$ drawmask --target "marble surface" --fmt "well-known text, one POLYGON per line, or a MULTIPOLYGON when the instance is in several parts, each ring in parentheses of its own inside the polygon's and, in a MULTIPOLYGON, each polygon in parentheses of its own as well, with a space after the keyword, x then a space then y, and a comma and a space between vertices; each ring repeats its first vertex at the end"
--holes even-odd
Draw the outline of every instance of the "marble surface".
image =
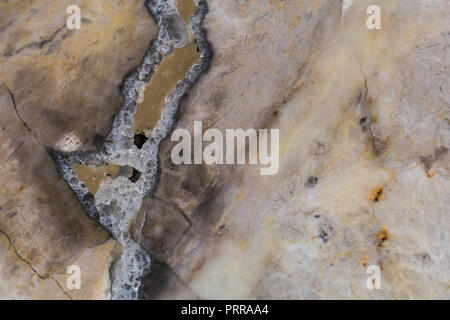
MULTIPOLYGON (((161 175, 156 190, 146 196, 131 230, 135 240, 152 256, 152 268, 139 290, 142 299, 449 299, 450 268, 449 231, 450 147, 449 2, 445 0, 312 0, 207 0, 209 10, 203 25, 214 54, 210 67, 181 101, 176 127, 192 131, 194 121, 203 121, 204 126, 220 129, 275 128, 280 129, 280 169, 276 176, 260 176, 259 166, 231 165, 173 165, 170 155, 175 142, 163 140, 158 155, 161 175), (366 26, 368 5, 380 6, 382 30, 369 30, 366 26), (373 264, 381 268, 381 290, 368 290, 366 269, 373 264)), ((72 191, 59 176, 45 149, 90 150, 101 143, 111 127, 111 118, 124 103, 118 87, 128 72, 138 65, 158 30, 142 1, 76 1, 87 14, 82 30, 71 33, 63 29, 68 1, 60 1, 56 7, 46 0, 0 3, 0 216, 0 299, 111 299, 110 267, 121 248, 99 224, 86 215, 72 191), (75 264, 80 266, 84 285, 80 291, 66 290, 66 267, 75 264)))
MULTIPOLYGON (((176 127, 191 130, 193 121, 203 119, 204 125, 219 128, 280 128, 280 171, 276 176, 263 177, 255 166, 174 166, 169 159, 174 142, 165 142, 160 151, 162 174, 159 188, 148 200, 143 245, 174 272, 161 293, 161 298, 174 297, 189 288, 192 296, 202 299, 220 298, 251 299, 449 299, 449 293, 449 133, 449 68, 448 45, 449 9, 447 1, 347 1, 343 9, 340 1, 243 1, 228 2, 211 0, 205 27, 214 50, 212 66, 181 106, 181 117, 176 127), (373 3, 379 5, 382 13, 382 30, 366 29, 366 8, 373 3), (368 265, 378 265, 381 269, 381 290, 367 290, 368 265)), ((150 293, 153 281, 145 287, 150 293)))

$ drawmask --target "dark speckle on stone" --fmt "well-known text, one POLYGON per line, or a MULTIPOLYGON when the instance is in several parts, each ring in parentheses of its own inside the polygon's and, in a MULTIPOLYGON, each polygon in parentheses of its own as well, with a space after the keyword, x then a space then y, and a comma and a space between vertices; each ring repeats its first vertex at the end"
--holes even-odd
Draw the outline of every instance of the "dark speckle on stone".
POLYGON ((362 117, 359 122, 359 124, 361 128, 362 132, 364 132, 364 133, 369 131, 371 122, 367 117, 362 117))
POLYGON ((99 149, 103 146, 104 141, 104 137, 101 135, 97 133, 96 133, 93 138, 93 140, 92 142, 94 146, 95 147, 99 149))
POLYGON ((305 182, 305 187, 310 188, 314 188, 316 185, 318 181, 318 178, 314 176, 309 176, 306 183, 305 182))
POLYGON ((427 264, 431 264, 432 262, 431 256, 427 253, 420 253, 415 255, 417 259, 421 261, 422 263, 426 265, 427 264))
POLYGON ((14 212, 11 212, 7 214, 8 218, 11 218, 15 216, 16 214, 17 216, 17 212, 13 211, 14 212))
POLYGON ((319 231, 319 235, 317 236, 324 242, 322 243, 327 243, 329 239, 329 234, 324 229, 320 229, 319 231))

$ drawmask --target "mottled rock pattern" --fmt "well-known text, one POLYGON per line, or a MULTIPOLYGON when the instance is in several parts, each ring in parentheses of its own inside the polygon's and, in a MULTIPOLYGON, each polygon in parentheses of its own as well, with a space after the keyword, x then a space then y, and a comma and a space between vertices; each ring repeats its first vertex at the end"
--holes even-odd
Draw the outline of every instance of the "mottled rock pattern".
MULTIPOLYGON (((159 154, 161 172, 160 183, 155 192, 146 198, 133 228, 134 239, 153 255, 153 266, 140 291, 142 299, 216 298, 313 299, 341 298, 372 299, 432 298, 449 299, 450 268, 449 233, 450 142, 449 5, 447 0, 313 0, 208 0, 209 12, 204 25, 215 54, 210 69, 182 101, 177 127, 192 130, 194 120, 203 120, 204 128, 280 128, 280 170, 276 176, 260 176, 258 166, 174 165, 169 158, 174 142, 164 141, 159 154), (375 3, 382 9, 382 30, 366 29, 366 8, 375 3), (369 291, 366 286, 368 265, 380 265, 382 272, 381 290, 369 291)), ((118 87, 126 73, 138 64, 157 30, 141 1, 59 1, 41 0, 0 3, 0 260, 0 298, 54 299, 111 298, 109 269, 120 248, 100 226, 86 216, 76 198, 57 173, 45 147, 90 149, 100 145, 123 101, 118 87), (85 15, 81 32, 64 29, 66 6, 79 3, 85 15), (81 291, 71 292, 65 289, 66 266, 77 263, 87 284, 81 291)))
POLYGON ((156 37, 157 28, 142 0, 102 0, 94 2, 85 0, 63 0, 59 1, 45 0, 33 1, 25 0, 18 2, 7 1, 0 4, 0 70, 1 80, 15 95, 18 109, 22 117, 36 136, 39 141, 48 146, 55 146, 62 135, 72 131, 81 138, 85 148, 91 148, 99 143, 108 134, 112 124, 111 117, 115 115, 122 106, 123 98, 119 88, 125 75, 136 67, 141 61, 152 39, 156 37), (81 10, 82 21, 80 30, 67 30, 66 25, 66 10, 69 5, 78 5, 81 10))
MULTIPOLYGON (((450 274, 449 226, 449 95, 450 89, 448 44, 450 23, 448 1, 441 0, 423 1, 378 0, 345 1, 344 13, 341 1, 229 1, 209 0, 209 12, 205 25, 215 54, 212 65, 183 103, 177 127, 192 130, 194 120, 203 120, 205 127, 224 128, 280 128, 280 172, 274 176, 260 176, 256 166, 172 165, 169 154, 175 142, 166 141, 160 148, 161 170, 160 186, 147 202, 146 220, 159 222, 145 224, 141 243, 176 275, 169 278, 159 294, 165 297, 175 297, 187 287, 197 298, 255 298, 308 299, 341 298, 372 299, 431 298, 448 299, 450 274), (367 266, 375 264, 382 269, 382 289, 371 291, 366 288, 367 266), (366 29, 367 6, 378 4, 382 11, 382 30, 366 29)), ((151 284, 143 290, 151 294, 151 284)))
POLYGON ((106 231, 86 215, 74 194, 57 173, 54 163, 47 153, 49 147, 61 148, 60 140, 65 139, 83 149, 90 149, 102 142, 111 125, 111 118, 122 105, 122 96, 119 87, 125 75, 140 63, 157 29, 142 1, 58 1, 41 0, 37 1, 3 1, 0 5, 0 150, 0 298, 13 299, 100 299, 110 297, 109 268, 114 256, 115 242, 106 231), (66 287, 66 267, 75 263, 81 267, 82 290, 68 291, 66 287), (82 12, 82 30, 69 30, 65 28, 67 7, 72 4, 80 5, 82 12))

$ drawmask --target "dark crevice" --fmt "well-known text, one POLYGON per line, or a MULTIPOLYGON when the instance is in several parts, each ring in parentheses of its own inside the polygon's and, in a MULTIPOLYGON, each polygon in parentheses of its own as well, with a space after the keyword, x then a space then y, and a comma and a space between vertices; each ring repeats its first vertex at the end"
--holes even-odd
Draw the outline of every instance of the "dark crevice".
POLYGON ((148 139, 144 134, 136 134, 134 137, 134 145, 139 149, 141 149, 145 143, 148 139))
POLYGON ((4 82, 3 85, 6 89, 7 90, 11 100, 13 108, 17 116, 21 122, 30 134, 36 139, 36 137, 34 133, 33 133, 31 129, 21 116, 17 108, 15 97, 12 91, 8 88, 4 82))
POLYGON ((134 168, 133 167, 133 171, 131 177, 128 179, 132 182, 135 183, 139 180, 141 176, 141 172, 134 168))
POLYGON ((23 262, 28 265, 31 270, 42 280, 45 280, 49 278, 49 276, 48 275, 44 276, 39 273, 32 265, 31 263, 20 255, 14 245, 11 239, 7 233, 0 229, 0 234, 3 234, 6 238, 10 244, 12 249, 13 249, 14 254, 23 262))

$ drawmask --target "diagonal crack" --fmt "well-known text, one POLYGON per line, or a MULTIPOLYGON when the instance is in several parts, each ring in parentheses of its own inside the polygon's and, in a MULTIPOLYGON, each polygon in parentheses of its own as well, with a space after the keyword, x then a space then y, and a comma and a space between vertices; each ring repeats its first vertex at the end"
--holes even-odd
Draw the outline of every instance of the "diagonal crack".
POLYGON ((68 291, 65 291, 61 285, 55 278, 51 277, 50 277, 57 285, 66 296, 71 300, 73 300, 73 298, 66 292, 68 291))
POLYGON ((20 255, 11 239, 7 233, 1 229, 0 228, 0 233, 4 235, 8 241, 11 246, 11 247, 13 250, 15 255, 23 262, 28 265, 33 272, 42 280, 45 280, 49 278, 49 276, 48 275, 44 276, 39 273, 33 266, 30 261, 29 261, 20 255))
POLYGON ((22 117, 18 110, 15 97, 13 93, 7 85, 2 81, 3 86, 4 86, 8 93, 10 97, 12 106, 17 116, 20 121, 31 135, 35 141, 42 145, 42 144, 37 138, 36 134, 32 131, 30 127, 25 121, 22 117))
POLYGON ((4 230, 0 229, 0 234, 4 235, 5 237, 8 241, 16 257, 28 266, 32 272, 42 280, 46 280, 50 279, 54 281, 63 293, 71 300, 73 300, 73 299, 63 288, 58 281, 51 276, 49 275, 42 275, 35 269, 31 263, 31 262, 26 259, 21 255, 20 255, 10 237, 4 230))
POLYGON ((49 275, 44 275, 46 276, 41 275, 33 266, 30 261, 26 260, 23 256, 20 255, 15 247, 15 246, 11 239, 7 233, 1 229, 0 228, 0 233, 4 235, 7 239, 11 246, 13 250, 15 255, 23 262, 28 265, 31 270, 42 280, 45 280, 49 278, 49 275))
POLYGON ((53 41, 60 32, 64 29, 66 25, 64 24, 63 26, 59 28, 48 38, 37 41, 27 44, 16 50, 12 49, 2 56, 8 58, 21 52, 27 49, 41 49, 53 41))

